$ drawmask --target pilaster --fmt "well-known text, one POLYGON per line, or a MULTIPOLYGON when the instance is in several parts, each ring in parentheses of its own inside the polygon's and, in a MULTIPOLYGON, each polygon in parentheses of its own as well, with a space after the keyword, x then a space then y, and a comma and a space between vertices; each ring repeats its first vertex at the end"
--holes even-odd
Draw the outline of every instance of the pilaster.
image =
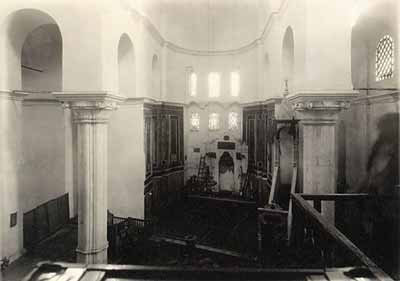
POLYGON ((77 168, 76 178, 78 193, 78 245, 76 250, 78 263, 92 264, 99 263, 107 263, 107 250, 108 246, 107 235, 107 150, 108 122, 112 112, 117 108, 118 104, 124 101, 124 97, 109 94, 104 92, 96 93, 54 93, 54 95, 71 110, 72 117, 72 121, 76 127, 76 134, 72 143, 75 147, 76 151, 76 159, 74 159, 74 164, 77 168))

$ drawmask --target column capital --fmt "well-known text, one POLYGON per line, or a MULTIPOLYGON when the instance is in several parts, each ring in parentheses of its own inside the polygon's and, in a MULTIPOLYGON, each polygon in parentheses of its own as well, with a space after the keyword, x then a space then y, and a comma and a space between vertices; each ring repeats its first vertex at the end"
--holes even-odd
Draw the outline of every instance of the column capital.
POLYGON ((125 97, 104 92, 57 92, 53 94, 57 99, 63 103, 63 106, 71 109, 73 116, 73 121, 76 123, 106 123, 110 116, 112 111, 118 108, 119 104, 125 101, 125 97))
POLYGON ((336 119, 338 113, 342 110, 348 109, 350 106, 351 100, 358 96, 358 92, 351 90, 346 91, 330 90, 318 91, 312 90, 314 91, 299 91, 287 97, 288 102, 291 104, 293 109, 300 118, 301 119, 336 119))

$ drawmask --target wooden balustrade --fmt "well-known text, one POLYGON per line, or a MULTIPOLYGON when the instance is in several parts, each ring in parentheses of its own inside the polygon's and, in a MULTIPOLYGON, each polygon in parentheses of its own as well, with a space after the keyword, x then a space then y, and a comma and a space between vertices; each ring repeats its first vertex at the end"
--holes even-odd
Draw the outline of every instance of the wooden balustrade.
POLYGON ((128 218, 118 217, 113 215, 109 212, 108 226, 107 230, 107 234, 109 245, 108 251, 110 260, 114 261, 122 255, 138 242, 146 239, 152 234, 153 230, 153 223, 149 220, 138 219, 129 217, 128 218))
POLYGON ((313 195, 299 194, 291 193, 292 205, 292 229, 291 246, 309 256, 317 256, 316 261, 322 261, 318 266, 325 268, 330 267, 357 266, 367 267, 374 275, 377 280, 391 280, 391 278, 384 272, 365 254, 350 240, 332 224, 327 221, 319 212, 321 209, 321 201, 354 200, 358 200, 370 198, 371 196, 367 194, 331 194, 313 195), (306 199, 314 202, 314 207, 306 201, 306 199))

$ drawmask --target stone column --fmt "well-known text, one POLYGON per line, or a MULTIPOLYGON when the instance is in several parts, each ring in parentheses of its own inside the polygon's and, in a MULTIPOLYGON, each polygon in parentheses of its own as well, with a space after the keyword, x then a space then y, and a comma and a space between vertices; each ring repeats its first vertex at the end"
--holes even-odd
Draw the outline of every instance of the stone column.
MULTIPOLYGON (((337 158, 336 125, 339 112, 344 109, 350 107, 350 101, 356 94, 352 91, 340 93, 321 92, 315 93, 297 93, 287 98, 295 110, 296 118, 300 120, 300 156, 299 163, 301 171, 300 177, 302 192, 310 194, 335 193, 337 182, 337 158)), ((334 209, 328 204, 322 204, 322 213, 329 221, 334 222, 334 209)))
POLYGON ((105 93, 55 93, 54 95, 62 102, 71 109, 73 120, 77 132, 73 143, 76 145, 77 156, 73 163, 77 166, 78 208, 78 245, 76 250, 77 254, 77 262, 86 264, 107 263, 107 250, 108 246, 107 235, 107 173, 108 169, 107 164, 107 139, 108 121, 112 112, 124 98, 119 96, 112 95, 105 93))

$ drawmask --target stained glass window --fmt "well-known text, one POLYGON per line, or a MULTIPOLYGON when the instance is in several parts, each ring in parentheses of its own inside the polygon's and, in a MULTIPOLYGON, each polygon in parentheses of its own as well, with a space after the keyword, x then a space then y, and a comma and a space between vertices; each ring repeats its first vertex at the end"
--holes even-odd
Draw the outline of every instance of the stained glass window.
POLYGON ((228 126, 229 130, 237 130, 239 127, 239 117, 237 112, 230 112, 228 116, 228 126))
POLYGON ((191 116, 190 120, 191 128, 192 131, 198 131, 200 128, 200 118, 199 113, 195 112, 196 113, 192 113, 191 116))
POLYGON ((209 129, 212 130, 218 130, 219 128, 219 114, 217 113, 211 113, 209 116, 209 129))
POLYGON ((219 97, 220 95, 220 74, 216 72, 211 72, 208 77, 209 91, 209 97, 219 97))
POLYGON ((196 96, 197 94, 197 74, 195 72, 191 72, 189 79, 190 91, 190 96, 196 96))

